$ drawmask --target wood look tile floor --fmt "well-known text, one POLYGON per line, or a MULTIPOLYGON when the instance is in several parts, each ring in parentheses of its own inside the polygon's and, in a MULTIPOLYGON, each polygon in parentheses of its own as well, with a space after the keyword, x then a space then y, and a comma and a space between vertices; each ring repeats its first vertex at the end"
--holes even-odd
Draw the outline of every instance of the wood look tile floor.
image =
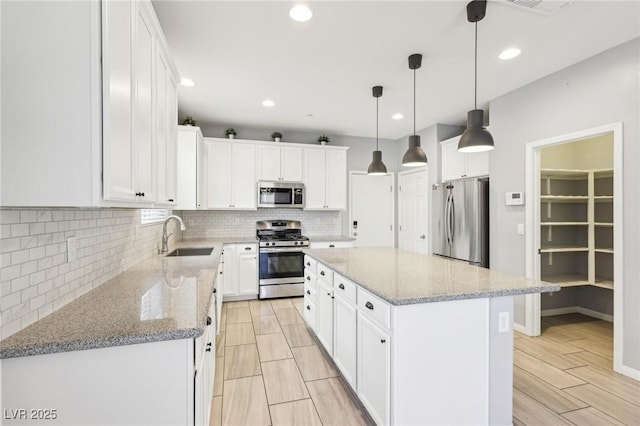
POLYGON ((317 345, 317 341, 308 332, 302 316, 303 298, 224 302, 220 330, 216 344, 216 365, 210 426, 279 425, 370 425, 374 424, 340 377, 331 361, 317 345))
MULTIPOLYGON (((224 302, 220 332, 216 346, 216 370, 211 418, 211 425, 367 425, 373 423, 307 329, 302 318, 303 298, 224 302)), ((533 338, 515 332, 514 348, 513 425, 617 425, 640 426, 640 383, 612 371, 612 324, 578 314, 542 318, 543 334, 533 338)))

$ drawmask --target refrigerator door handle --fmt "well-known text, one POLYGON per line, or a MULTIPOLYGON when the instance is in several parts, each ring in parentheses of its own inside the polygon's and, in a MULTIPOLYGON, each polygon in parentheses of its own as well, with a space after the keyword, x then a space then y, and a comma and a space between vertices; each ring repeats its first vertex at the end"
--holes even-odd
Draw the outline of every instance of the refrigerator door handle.
POLYGON ((450 218, 449 222, 450 228, 450 234, 451 244, 453 244, 454 235, 455 231, 455 205, 453 195, 451 196, 450 209, 450 218))
POLYGON ((444 216, 445 222, 445 234, 447 242, 448 245, 452 245, 452 239, 450 235, 450 212, 452 195, 450 192, 447 194, 447 198, 445 204, 445 212, 444 216))

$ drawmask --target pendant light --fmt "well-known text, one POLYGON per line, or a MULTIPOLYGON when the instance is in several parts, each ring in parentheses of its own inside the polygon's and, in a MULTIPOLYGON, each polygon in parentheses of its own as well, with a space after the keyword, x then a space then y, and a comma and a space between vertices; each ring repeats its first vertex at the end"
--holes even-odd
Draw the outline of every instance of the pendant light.
POLYGON ((378 120, 379 114, 378 105, 379 97, 382 97, 383 87, 381 86, 374 86, 372 89, 373 96, 376 98, 376 149, 373 153, 373 159, 371 163, 368 168, 368 175, 387 175, 387 169, 382 160, 382 154, 378 147, 378 120))
POLYGON ((467 16, 469 22, 475 23, 475 62, 474 85, 474 109, 468 112, 468 119, 467 128, 462 135, 458 144, 458 151, 463 152, 480 152, 490 150, 494 148, 494 143, 493 138, 483 125, 484 119, 484 111, 477 108, 477 58, 478 54, 477 31, 477 23, 484 18, 486 10, 487 0, 474 0, 467 4, 467 16))
POLYGON ((416 100, 415 102, 416 94, 416 75, 415 70, 421 67, 422 55, 420 54, 413 54, 408 57, 409 63, 409 68, 414 71, 414 86, 413 90, 414 102, 414 112, 413 135, 409 137, 409 147, 402 159, 402 165, 408 167, 415 167, 422 166, 427 164, 427 159, 426 155, 420 146, 420 136, 415 134, 416 100))

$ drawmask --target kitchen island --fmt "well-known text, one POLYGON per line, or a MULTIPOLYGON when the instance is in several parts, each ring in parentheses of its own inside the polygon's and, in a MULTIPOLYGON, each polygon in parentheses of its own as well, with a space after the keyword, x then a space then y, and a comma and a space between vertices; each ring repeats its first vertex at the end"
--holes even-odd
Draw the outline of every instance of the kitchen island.
POLYGON ((559 286, 432 256, 427 256, 392 248, 305 249, 305 320, 377 424, 417 424, 482 424, 503 425, 512 424, 513 295, 555 291, 559 290, 559 286))

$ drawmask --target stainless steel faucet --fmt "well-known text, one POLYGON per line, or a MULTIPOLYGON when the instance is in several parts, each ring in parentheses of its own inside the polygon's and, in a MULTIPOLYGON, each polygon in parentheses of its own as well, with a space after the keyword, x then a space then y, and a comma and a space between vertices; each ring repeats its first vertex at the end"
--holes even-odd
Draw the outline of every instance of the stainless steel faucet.
POLYGON ((172 233, 167 234, 167 223, 172 219, 176 219, 180 224, 180 230, 185 232, 186 228, 184 223, 180 217, 175 215, 169 215, 165 220, 163 226, 162 244, 161 253, 166 253, 168 250, 168 240, 172 233))

